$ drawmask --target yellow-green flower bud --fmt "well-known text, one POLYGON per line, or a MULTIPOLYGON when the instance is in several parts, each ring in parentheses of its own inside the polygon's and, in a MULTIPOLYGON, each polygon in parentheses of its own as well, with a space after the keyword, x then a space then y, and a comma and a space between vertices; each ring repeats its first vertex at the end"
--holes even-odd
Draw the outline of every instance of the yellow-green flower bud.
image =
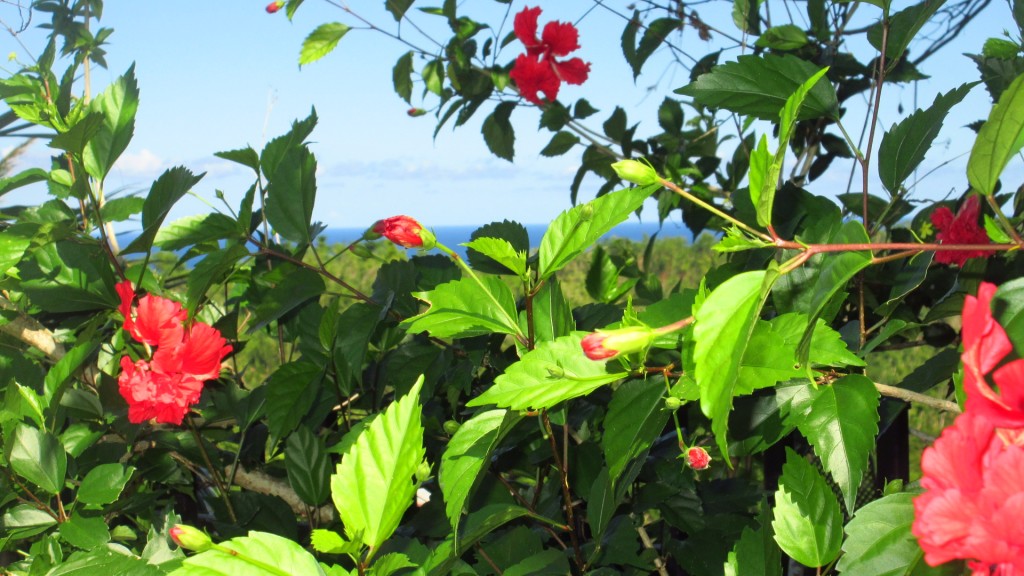
POLYGON ((169 533, 172 539, 179 547, 197 552, 202 552, 212 547, 213 544, 211 538, 204 532, 192 526, 177 524, 170 529, 169 533))
POLYGON ((639 185, 646 185, 658 183, 660 178, 655 170, 650 164, 636 160, 621 160, 611 165, 619 177, 629 182, 639 185))
POLYGON ((581 344, 586 356, 592 360, 605 360, 624 354, 643 350, 650 346, 656 336, 653 330, 645 326, 632 326, 615 330, 599 330, 583 338, 581 344))

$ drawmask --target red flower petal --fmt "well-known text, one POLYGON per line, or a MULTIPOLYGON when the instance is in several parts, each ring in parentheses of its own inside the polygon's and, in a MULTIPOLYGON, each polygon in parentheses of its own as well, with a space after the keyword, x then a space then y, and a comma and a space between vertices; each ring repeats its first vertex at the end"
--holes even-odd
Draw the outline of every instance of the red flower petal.
POLYGON ((529 54, 531 50, 538 50, 541 43, 537 37, 538 18, 542 11, 540 7, 530 8, 526 7, 515 15, 513 25, 513 29, 516 37, 526 46, 529 54))
POLYGON ((568 84, 579 85, 586 81, 589 75, 590 65, 579 58, 574 58, 569 60, 558 62, 552 61, 551 64, 559 78, 568 84))
MULTIPOLYGON (((565 56, 574 51, 580 48, 578 41, 579 32, 571 23, 565 23, 553 21, 546 24, 542 34, 542 42, 551 55, 558 56, 565 56)), ((536 28, 536 22, 533 27, 536 28)))
POLYGON ((135 296, 135 292, 130 281, 125 280, 115 285, 115 289, 120 299, 121 303, 118 308, 118 309, 127 321, 131 315, 131 309, 135 296))
POLYGON ((423 236, 423 227, 419 222, 408 216, 401 215, 384 219, 379 221, 373 225, 372 231, 405 248, 417 248, 422 247, 424 243, 423 236))
POLYGON ((140 299, 135 312, 135 317, 131 325, 126 320, 126 328, 137 341, 154 346, 172 346, 182 341, 183 333, 182 324, 187 317, 187 312, 182 308, 180 303, 159 296, 147 295, 140 299))
POLYGON ((539 96, 542 92, 547 101, 553 101, 557 98, 560 82, 558 77, 548 63, 539 60, 526 54, 522 54, 517 59, 510 73, 510 77, 515 83, 522 97, 532 103, 539 105, 543 103, 539 96))
MULTIPOLYGON (((951 212, 946 207, 941 207, 933 212, 932 221, 938 230, 935 238, 942 244, 990 244, 987 233, 978 225, 978 218, 980 214, 980 200, 978 196, 974 195, 967 198, 955 217, 951 217, 951 212)), ((988 257, 996 252, 988 250, 947 251, 940 250, 935 252, 935 261, 939 263, 955 264, 962 267, 970 258, 988 257)))

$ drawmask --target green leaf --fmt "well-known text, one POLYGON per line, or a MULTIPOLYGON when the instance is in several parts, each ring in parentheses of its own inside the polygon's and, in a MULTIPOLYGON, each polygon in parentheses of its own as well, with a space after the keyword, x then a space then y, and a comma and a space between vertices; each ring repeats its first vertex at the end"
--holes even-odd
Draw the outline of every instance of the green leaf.
POLYGON ((486 536, 507 523, 522 517, 529 517, 550 523, 547 519, 530 513, 527 509, 521 507, 501 504, 493 504, 469 515, 463 526, 462 533, 458 535, 456 547, 456 535, 452 535, 434 548, 422 566, 423 570, 430 576, 438 576, 450 574, 451 568, 462 554, 465 549, 469 549, 486 536))
POLYGON ((101 112, 93 112, 80 119, 65 132, 58 134, 51 139, 48 146, 57 149, 66 151, 76 155, 82 154, 85 148, 103 127, 105 118, 101 112))
POLYGON ((234 162, 250 168, 258 173, 260 169, 260 161, 259 156, 251 146, 244 147, 246 148, 218 152, 214 153, 214 156, 234 162))
POLYGON ((324 529, 314 529, 311 534, 311 544, 316 551, 325 554, 358 554, 360 550, 360 544, 345 540, 341 535, 333 531, 324 529))
POLYGON ((862 375, 852 374, 839 379, 829 385, 814 386, 809 384, 805 393, 795 396, 790 408, 790 415, 794 416, 798 428, 811 444, 826 470, 842 492, 847 510, 853 512, 861 481, 875 447, 875 437, 878 432, 878 416, 879 394, 870 380, 862 375))
MULTIPOLYGON (((66 560, 48 572, 45 576, 93 576, 97 574, 107 574, 125 576, 162 576, 167 573, 159 567, 149 564, 143 559, 130 554, 123 548, 113 546, 109 547, 102 546, 89 551, 71 554, 66 560)), ((268 576, 265 571, 258 576, 268 576)), ((179 569, 175 573, 184 574, 179 569)))
POLYGON ((983 46, 982 55, 986 58, 991 58, 1010 59, 1014 58, 1021 52, 1021 48, 1020 44, 1005 39, 992 37, 987 39, 983 46))
POLYGON ((48 312, 77 312, 97 310, 116 306, 117 300, 114 290, 115 279, 106 254, 96 243, 78 243, 74 241, 61 241, 54 243, 49 243, 35 250, 32 258, 24 258, 18 266, 22 280, 21 288, 33 304, 48 312))
POLYGON ((446 505, 446 513, 451 523, 453 530, 457 533, 464 507, 481 475, 490 462, 492 452, 504 436, 521 420, 522 416, 503 409, 496 409, 479 413, 463 423, 449 441, 441 460, 438 479, 446 505))
POLYGON ((740 538, 729 553, 725 568, 724 576, 782 576, 782 566, 780 549, 774 540, 771 525, 767 523, 755 530, 748 526, 744 528, 740 538))
POLYGON ((297 361, 281 365, 271 376, 266 385, 268 387, 266 405, 267 426, 273 436, 279 439, 292 432, 309 412, 320 390, 324 375, 323 369, 307 361, 297 361))
POLYGON ((401 20, 407 11, 413 4, 414 0, 385 0, 385 6, 392 15, 396 22, 402 21, 401 20))
POLYGON ((395 572, 402 569, 412 567, 418 567, 404 554, 392 552, 377 559, 373 564, 368 572, 368 576, 389 576, 395 572))
MULTIPOLYGON (((683 27, 683 22, 675 18, 662 17, 654 20, 644 25, 644 33, 631 58, 626 57, 633 70, 634 80, 638 77, 643 66, 649 58, 665 41, 671 33, 683 27)), ((627 39, 623 37, 623 44, 627 39)))
POLYGON ((84 504, 101 506, 115 502, 120 496, 125 486, 134 473, 135 468, 118 463, 100 464, 89 471, 83 479, 77 493, 77 500, 84 504))
POLYGON ((313 240, 310 235, 310 226, 316 194, 316 174, 317 162, 311 151, 306 146, 296 146, 285 152, 274 170, 270 175, 267 190, 266 216, 273 229, 287 239, 297 243, 309 243, 313 240))
POLYGON ((932 105, 926 110, 919 109, 895 125, 886 132, 881 141, 878 156, 878 169, 880 180, 891 195, 897 194, 906 178, 910 176, 923 159, 942 126, 943 122, 951 108, 960 102, 975 84, 971 83, 963 85, 944 94, 937 95, 932 105))
POLYGON ((185 306, 192 316, 196 313, 210 288, 225 280, 242 259, 248 257, 249 253, 243 245, 235 244, 209 254, 195 265, 188 277, 185 306))
POLYGON ((0 178, 0 197, 14 190, 34 183, 46 181, 49 177, 47 172, 39 168, 30 168, 9 177, 0 178))
POLYGON ((618 503, 615 489, 606 467, 599 472, 592 485, 588 496, 586 509, 588 524, 590 525, 592 537, 596 540, 601 540, 604 533, 615 512, 618 503))
POLYGON ((48 408, 51 404, 53 399, 76 371, 90 358, 100 343, 93 340, 86 340, 69 351, 55 364, 47 372, 44 381, 43 404, 48 408))
POLYGON ((775 496, 772 527, 775 533, 775 539, 782 551, 805 566, 820 567, 832 562, 840 552, 843 519, 839 504, 825 480, 809 462, 791 449, 786 448, 786 460, 775 496))
POLYGON ((188 169, 179 166, 167 170, 155 181, 145 199, 142 214, 142 231, 122 252, 127 254, 134 253, 144 253, 149 251, 161 225, 175 203, 183 197, 204 175, 195 176, 188 169))
POLYGON ((522 251, 517 251, 509 241, 500 238, 480 237, 460 245, 473 250, 484 256, 493 260, 518 276, 523 278, 526 273, 526 253, 522 251))
MULTIPOLYGON (((550 278, 532 298, 534 330, 534 342, 550 341, 560 337, 569 335, 575 328, 575 322, 570 304, 566 300, 557 278, 550 278)), ((520 324, 523 331, 528 332, 526 311, 524 309, 520 315, 520 324)))
POLYGON ((8 460, 10 466, 16 474, 36 485, 48 494, 57 494, 63 489, 67 464, 66 454, 59 440, 50 433, 20 423, 15 430, 8 460))
POLYGON ((694 345, 695 379, 701 391, 700 401, 702 412, 712 420, 712 429, 723 454, 728 454, 727 439, 728 415, 732 407, 732 400, 738 383, 739 367, 763 304, 778 274, 776 269, 766 271, 751 271, 734 276, 713 290, 696 312, 693 333, 694 345))
POLYGON ((208 242, 214 242, 231 238, 238 234, 237 224, 232 218, 220 213, 207 214, 188 216, 174 221, 159 229, 153 240, 153 245, 165 250, 176 251, 198 244, 208 242))
POLYGON ((464 278, 445 283, 428 292, 417 292, 412 294, 430 306, 425 312, 402 321, 409 333, 429 332, 432 336, 444 338, 449 337, 461 338, 494 333, 500 333, 522 336, 516 317, 515 300, 510 288, 498 278, 490 276, 479 276, 479 283, 472 278, 464 278))
POLYGON ((1003 327, 1019 355, 1024 351, 1024 278, 1018 278, 1000 285, 991 304, 992 313, 997 322, 1003 327))
POLYGON ((660 434, 664 428, 670 414, 664 407, 663 397, 666 393, 665 382, 660 378, 651 378, 643 380, 630 380, 619 386, 613 393, 604 422, 604 431, 600 441, 608 467, 609 480, 614 486, 620 475, 632 459, 649 449, 652 443, 660 434))
POLYGON ((546 146, 539 152, 543 156, 549 157, 560 156, 570 150, 581 141, 578 136, 568 131, 558 131, 552 138, 546 146))
POLYGON ((592 361, 583 354, 581 342, 586 333, 577 332, 550 342, 540 342, 534 350, 528 352, 517 362, 508 367, 505 372, 497 377, 494 384, 482 394, 468 402, 467 407, 491 405, 518 410, 550 408, 568 399, 586 395, 604 385, 623 378, 625 373, 607 374, 604 363, 592 361))
POLYGON ((111 535, 102 516, 87 517, 75 513, 65 522, 61 523, 58 531, 64 540, 73 546, 86 550, 90 550, 103 545, 110 541, 111 535))
MULTIPOLYGON (((280 574, 326 576, 317 560, 296 542, 274 534, 256 531, 250 531, 247 536, 237 537, 219 544, 217 548, 208 550, 185 559, 181 567, 170 573, 174 576, 268 576, 275 574, 260 566, 260 564, 272 567, 280 574), (256 560, 259 564, 248 561, 248 559, 256 560)), ((117 572, 103 572, 112 574, 117 572)))
POLYGON ((1000 176, 1010 159, 1024 146, 1024 75, 1019 75, 1001 95, 998 102, 993 108, 988 119, 979 131, 968 162, 967 173, 972 188, 984 195, 989 196, 993 194, 1000 176))
POLYGON ((1012 0, 1011 4, 1013 17, 1018 27, 1018 29, 1024 32, 1024 0, 1012 0))
POLYGON ((802 29, 795 25, 789 24, 774 26, 766 30, 755 42, 755 46, 774 50, 785 51, 793 51, 799 49, 808 44, 808 39, 806 34, 802 29))
POLYGON ((103 125, 88 141, 83 152, 83 163, 87 173, 102 182, 111 168, 127 147, 134 133, 135 118, 139 103, 139 91, 135 76, 133 64, 124 75, 120 77, 90 103, 91 111, 101 114, 103 118, 103 125))
POLYGON ((322 295, 326 290, 326 285, 322 277, 317 272, 304 268, 298 268, 286 275, 281 282, 268 291, 262 294, 259 302, 256 306, 252 326, 248 329, 248 334, 253 334, 271 322, 278 319, 303 304, 322 295))
POLYGON ((413 55, 413 51, 408 51, 397 60, 392 72, 393 85, 396 93, 407 103, 411 103, 412 91, 413 55))
POLYGON ((144 206, 144 199, 140 197, 132 196, 113 199, 105 202, 101 208, 101 214, 105 222, 122 222, 141 212, 144 206))
POLYGON ((846 538, 842 546, 843 554, 837 567, 843 575, 900 576, 933 572, 924 564, 923 551, 911 531, 914 518, 913 493, 895 493, 874 501, 859 509, 846 526, 846 538))
MULTIPOLYGON (((507 220, 486 224, 473 231, 470 237, 470 242, 483 238, 490 238, 504 240, 510 244, 515 254, 521 253, 524 260, 531 247, 528 231, 522 224, 507 220)), ((506 274, 517 267, 510 267, 497 261, 492 257, 483 254, 469 246, 467 253, 468 263, 475 271, 493 274, 506 274)), ((509 251, 501 246, 495 246, 496 254, 506 258, 510 255, 509 251)), ((516 260, 520 259, 517 254, 516 260)), ((523 265, 525 269, 525 260, 523 265)))
POLYGON ((997 221, 988 214, 984 214, 983 217, 984 228, 991 242, 996 243, 1012 243, 1012 239, 1010 237, 1004 230, 997 221))
MULTIPOLYGON (((730 62, 714 67, 711 72, 700 76, 697 80, 674 92, 693 97, 696 102, 709 107, 726 109, 741 114, 754 116, 760 119, 774 121, 778 118, 789 97, 809 78, 819 71, 819 67, 810 62, 791 55, 778 56, 774 55, 762 56, 739 56, 737 62, 730 62)), ((838 102, 835 90, 830 82, 820 82, 809 91, 798 117, 799 121, 822 117, 838 118, 838 102)))
MULTIPOLYGON (((798 87, 787 99, 785 104, 780 113, 780 126, 779 145, 763 179, 759 192, 755 193, 753 187, 751 191, 751 198, 755 205, 758 225, 766 226, 771 225, 771 221, 775 194, 788 147, 795 127, 800 110, 810 91, 828 71, 828 67, 820 69, 798 87)), ((757 163, 759 172, 763 165, 764 159, 760 157, 760 144, 757 159, 752 158, 751 163, 752 168, 757 163)))
POLYGON ((404 513, 411 504, 419 483, 415 478, 417 471, 425 461, 425 453, 419 396, 423 381, 422 375, 408 393, 390 406, 366 428, 344 454, 331 481, 332 497, 349 539, 361 541, 374 552, 390 537, 399 524, 404 513))
POLYGON ((329 496, 330 470, 326 452, 322 442, 305 426, 299 426, 288 438, 286 444, 285 461, 289 484, 302 501, 311 506, 318 506, 325 502, 329 496))
POLYGON ((515 136, 514 129, 510 121, 511 114, 516 106, 516 102, 506 101, 497 105, 494 110, 484 121, 482 127, 482 132, 485 142, 492 153, 500 158, 507 160, 511 162, 514 156, 514 148, 515 136))
POLYGON ((14 539, 26 538, 39 533, 56 524, 56 518, 44 510, 40 510, 33 504, 21 504, 8 508, 1 519, 6 535, 14 539))
POLYGON ((318 122, 318 118, 314 107, 308 117, 300 121, 294 121, 289 132, 270 141, 264 148, 260 157, 260 165, 265 176, 269 178, 276 172, 280 163, 284 157, 295 149, 304 147, 304 143, 318 122))
POLYGON ((300 53, 299 62, 300 67, 319 60, 334 50, 339 42, 350 29, 347 25, 337 22, 323 23, 307 36, 303 42, 300 53))
POLYGON ((634 212, 639 209, 647 198, 660 187, 659 184, 625 189, 609 193, 583 205, 579 205, 559 214, 550 225, 541 241, 539 249, 539 273, 542 280, 549 277, 582 253, 615 226, 623 222, 634 212))
MULTIPOLYGON (((893 69, 914 37, 945 3, 947 0, 925 0, 920 3, 902 10, 888 18, 889 29, 886 44, 886 58, 889 71, 893 69)), ((881 50, 882 44, 882 21, 874 25, 868 30, 867 39, 877 50, 881 50)))

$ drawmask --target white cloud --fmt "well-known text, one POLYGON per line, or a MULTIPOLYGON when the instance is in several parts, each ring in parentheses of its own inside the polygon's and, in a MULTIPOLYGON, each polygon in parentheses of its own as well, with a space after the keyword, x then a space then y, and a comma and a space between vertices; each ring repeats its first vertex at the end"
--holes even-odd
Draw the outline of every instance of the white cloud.
POLYGON ((143 149, 138 152, 129 152, 122 154, 115 164, 114 169, 118 171, 123 175, 127 177, 154 177, 160 173, 164 165, 164 161, 158 156, 148 149, 143 149))

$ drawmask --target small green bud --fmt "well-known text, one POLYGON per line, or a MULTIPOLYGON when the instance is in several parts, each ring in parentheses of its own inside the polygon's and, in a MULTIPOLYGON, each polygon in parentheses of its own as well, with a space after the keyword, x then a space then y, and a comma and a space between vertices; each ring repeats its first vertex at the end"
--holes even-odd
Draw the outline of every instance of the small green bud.
POLYGON ((425 460, 423 460, 416 469, 415 476, 418 482, 422 482, 429 478, 431 473, 431 467, 429 463, 425 460))
POLYGON ((461 426, 461 424, 453 420, 448 420, 443 423, 443 428, 446 434, 450 436, 454 435, 458 431, 461 426))
POLYGON ((169 533, 173 541, 181 548, 198 552, 202 552, 212 547, 213 545, 211 538, 204 532, 192 526, 177 524, 170 529, 169 533))
POLYGON ((612 168, 616 171, 617 175, 624 180, 639 185, 645 185, 654 184, 660 182, 660 178, 652 166, 648 163, 635 160, 622 160, 612 164, 612 168))
POLYGON ((676 410, 680 408, 683 404, 682 400, 674 396, 670 396, 665 399, 665 407, 670 410, 676 410))

